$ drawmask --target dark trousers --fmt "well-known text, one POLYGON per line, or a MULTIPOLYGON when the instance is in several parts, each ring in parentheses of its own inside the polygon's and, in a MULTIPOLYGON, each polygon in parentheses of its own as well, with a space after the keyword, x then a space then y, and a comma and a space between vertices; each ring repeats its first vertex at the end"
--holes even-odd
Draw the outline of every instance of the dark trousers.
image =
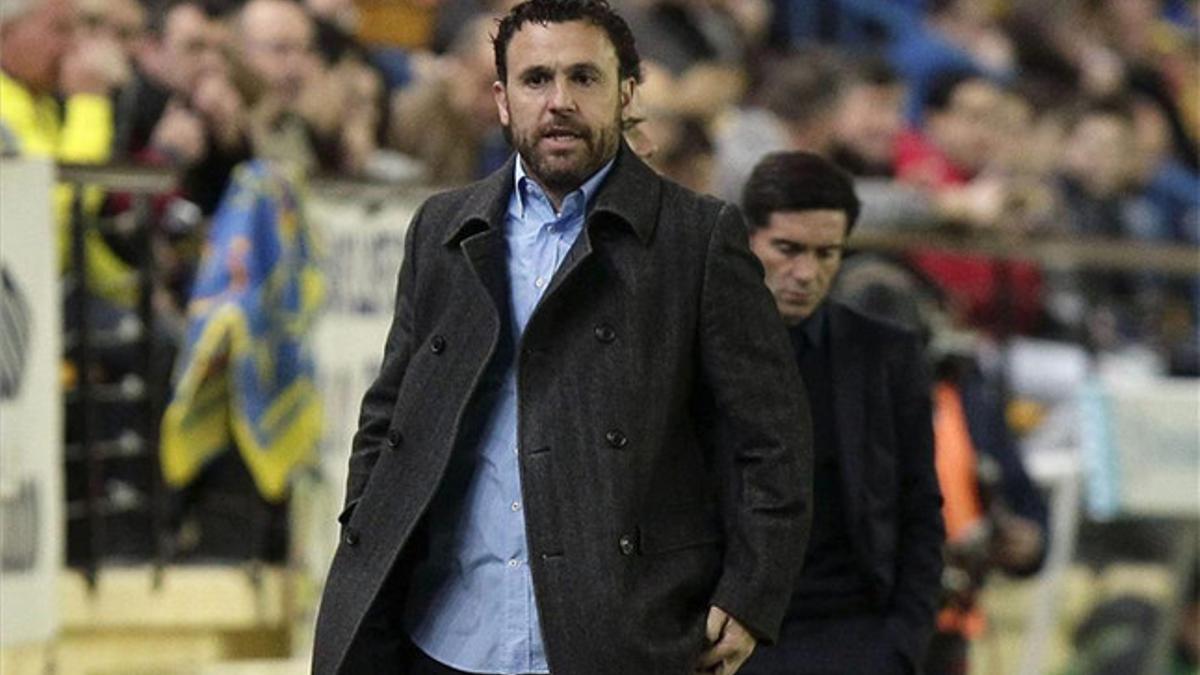
POLYGON ((857 674, 886 675, 911 673, 912 669, 903 655, 891 642, 882 617, 871 615, 857 615, 845 617, 787 619, 782 628, 779 642, 772 646, 759 645, 738 675, 838 675, 857 674))
POLYGON ((955 632, 944 632, 938 631, 932 638, 925 661, 925 670, 928 675, 967 675, 969 668, 969 643, 961 633, 955 632))

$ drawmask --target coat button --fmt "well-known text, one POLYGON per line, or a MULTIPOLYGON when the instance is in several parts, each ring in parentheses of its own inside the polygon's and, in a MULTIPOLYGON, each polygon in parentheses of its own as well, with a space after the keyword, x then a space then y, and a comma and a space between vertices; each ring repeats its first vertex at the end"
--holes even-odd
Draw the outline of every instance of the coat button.
POLYGON ((359 542, 359 533, 354 529, 346 526, 343 538, 343 540, 346 545, 352 547, 356 546, 359 542))
POLYGON ((628 442, 627 438, 620 430, 614 429, 609 431, 605 435, 605 440, 612 448, 622 448, 626 446, 628 442))
POLYGON ((398 429, 393 429, 388 432, 387 441, 389 448, 395 449, 401 444, 402 436, 398 429))
POLYGON ((618 542, 619 549, 622 555, 629 556, 633 554, 635 550, 634 542, 631 536, 627 535, 622 535, 618 542))
POLYGON ((446 348, 446 339, 440 335, 434 335, 430 343, 430 349, 435 354, 440 354, 444 352, 446 348))
POLYGON ((599 324, 594 329, 594 335, 597 340, 603 343, 610 343, 614 341, 616 337, 616 334, 613 328, 607 324, 599 324))

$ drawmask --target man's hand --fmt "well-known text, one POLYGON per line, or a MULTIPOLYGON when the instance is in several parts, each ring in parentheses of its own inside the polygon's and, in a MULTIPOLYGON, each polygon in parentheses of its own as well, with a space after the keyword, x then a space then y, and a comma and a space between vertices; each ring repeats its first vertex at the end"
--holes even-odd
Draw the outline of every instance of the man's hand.
POLYGON ((711 606, 706 623, 706 636, 710 647, 700 655, 696 670, 697 673, 712 673, 716 675, 732 675, 737 672, 752 653, 756 645, 756 639, 736 620, 719 607, 711 606))
POLYGON ((132 71, 127 59, 115 40, 108 38, 92 38, 79 41, 71 51, 64 56, 59 73, 59 87, 62 94, 68 96, 77 94, 106 95, 112 90, 121 87, 131 79, 132 71))
POLYGON ((192 100, 193 109, 204 118, 212 132, 214 140, 224 149, 232 151, 238 148, 242 142, 246 124, 246 111, 241 96, 227 76, 223 74, 210 74, 202 79, 193 93, 192 100))
POLYGON ((170 101, 167 106, 163 115, 153 130, 151 138, 151 147, 169 156, 174 161, 182 165, 189 166, 199 160, 207 149, 207 142, 204 125, 201 118, 175 101, 170 101))
POLYGON ((1021 570, 1033 565, 1042 553, 1045 543, 1040 526, 1034 521, 1012 514, 1007 514, 996 519, 994 536, 991 545, 991 553, 996 564, 1006 571, 1021 570))

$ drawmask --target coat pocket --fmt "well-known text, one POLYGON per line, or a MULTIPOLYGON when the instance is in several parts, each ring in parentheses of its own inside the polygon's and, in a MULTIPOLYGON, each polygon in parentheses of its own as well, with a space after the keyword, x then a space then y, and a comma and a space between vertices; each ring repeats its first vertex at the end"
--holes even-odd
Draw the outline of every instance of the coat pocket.
POLYGON ((674 511, 662 514, 650 519, 639 528, 640 550, 643 555, 660 554, 695 547, 719 544, 723 539, 723 534, 717 515, 701 507, 695 509, 674 511))

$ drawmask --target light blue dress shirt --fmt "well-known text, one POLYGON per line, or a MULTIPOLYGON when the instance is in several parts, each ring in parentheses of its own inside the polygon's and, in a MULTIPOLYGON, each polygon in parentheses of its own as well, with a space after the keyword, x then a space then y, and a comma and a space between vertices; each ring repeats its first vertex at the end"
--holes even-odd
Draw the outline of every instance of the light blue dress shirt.
MULTIPOLYGON (((437 661, 466 673, 548 673, 529 565, 518 458, 516 370, 512 361, 498 365, 490 391, 484 391, 486 416, 476 444, 457 452, 428 514, 431 555, 414 570, 404 619, 412 643, 437 661)), ((589 203, 611 168, 611 161, 565 199, 558 214, 540 186, 525 175, 521 160, 516 162, 514 186, 505 220, 506 259, 510 285, 512 346, 518 344, 532 313, 582 228, 589 203)))

